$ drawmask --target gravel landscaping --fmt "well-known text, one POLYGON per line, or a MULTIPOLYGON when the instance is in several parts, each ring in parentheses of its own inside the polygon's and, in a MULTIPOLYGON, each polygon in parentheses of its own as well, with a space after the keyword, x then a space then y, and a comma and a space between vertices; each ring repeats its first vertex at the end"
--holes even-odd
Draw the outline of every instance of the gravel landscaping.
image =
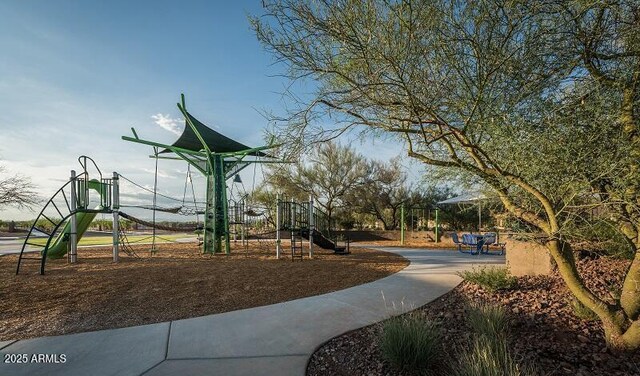
MULTIPOLYGON (((601 327, 598 322, 577 318, 571 303, 571 297, 560 277, 555 274, 550 276, 522 277, 517 279, 517 287, 509 291, 490 292, 469 282, 464 282, 450 292, 417 310, 426 317, 439 322, 443 331, 443 345, 448 355, 447 363, 455 364, 459 354, 469 349, 470 337, 465 308, 471 303, 484 302, 505 307, 511 321, 510 347, 518 362, 536 367, 536 375, 640 375, 640 352, 629 354, 614 354, 606 348, 601 327)), ((378 345, 382 324, 377 324, 350 332, 329 341, 316 351, 308 366, 308 375, 401 375, 382 360, 378 345)), ((625 260, 599 258, 580 260, 579 266, 588 285, 600 296, 607 297, 616 293, 629 262, 625 260)))

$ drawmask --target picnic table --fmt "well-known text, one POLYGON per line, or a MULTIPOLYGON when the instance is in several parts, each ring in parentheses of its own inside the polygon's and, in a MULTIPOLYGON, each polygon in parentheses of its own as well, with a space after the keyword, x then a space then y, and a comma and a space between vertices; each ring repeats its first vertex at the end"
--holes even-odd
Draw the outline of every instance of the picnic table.
POLYGON ((471 233, 462 235, 462 242, 458 238, 457 233, 453 233, 452 236, 453 241, 458 245, 458 250, 464 253, 477 254, 482 253, 489 254, 489 246, 494 244, 500 246, 500 256, 505 252, 505 243, 496 243, 497 237, 496 233, 476 234, 471 233), (469 251, 463 251, 462 246, 469 246, 469 251), (485 251, 482 250, 486 247, 485 251))

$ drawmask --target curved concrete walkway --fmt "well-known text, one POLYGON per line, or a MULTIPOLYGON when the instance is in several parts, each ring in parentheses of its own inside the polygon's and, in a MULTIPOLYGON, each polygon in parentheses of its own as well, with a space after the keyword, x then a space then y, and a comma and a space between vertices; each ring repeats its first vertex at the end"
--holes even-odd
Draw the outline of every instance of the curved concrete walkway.
POLYGON ((0 375, 265 375, 305 375, 307 360, 317 347, 331 338, 350 330, 365 326, 418 307, 446 293, 460 282, 457 272, 479 264, 504 264, 504 257, 486 255, 474 256, 451 251, 384 247, 374 247, 402 255, 412 263, 400 272, 374 282, 327 294, 266 306, 195 318, 149 325, 11 342, 0 342, 0 351, 3 361, 0 365, 0 375), (52 363, 53 357, 46 362, 31 362, 33 354, 65 354, 65 363, 52 363), (7 364, 5 354, 27 354, 28 364, 7 364))

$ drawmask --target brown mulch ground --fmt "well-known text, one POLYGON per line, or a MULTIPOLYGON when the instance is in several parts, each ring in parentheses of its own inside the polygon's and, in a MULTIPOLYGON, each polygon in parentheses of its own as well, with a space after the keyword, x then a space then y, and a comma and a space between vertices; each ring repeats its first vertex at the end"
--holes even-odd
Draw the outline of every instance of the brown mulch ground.
MULTIPOLYGON (((547 277, 518 277, 518 286, 516 290, 491 293, 465 281, 449 293, 418 309, 430 319, 439 321, 444 333, 444 345, 450 358, 445 361, 455 365, 456 354, 469 348, 470 330, 465 319, 465 308, 471 302, 484 302, 505 307, 511 319, 511 348, 517 359, 537 368, 537 375, 640 375, 640 351, 630 354, 614 354, 606 348, 601 327, 596 321, 588 321, 577 318, 568 302, 570 296, 560 277, 554 275, 547 277)), ((378 340, 383 325, 379 323, 332 339, 314 353, 307 371, 307 375, 400 375, 382 360, 378 346, 378 340)), ((589 286, 600 296, 607 297, 619 287, 628 261, 601 258, 596 260, 581 260, 579 266, 589 286)))
POLYGON ((400 256, 380 251, 352 248, 352 254, 343 256, 314 247, 314 259, 292 262, 285 252, 283 259, 275 259, 273 250, 235 251, 230 255, 203 255, 195 244, 160 244, 158 253, 151 258, 148 246, 136 246, 141 259, 122 255, 120 264, 111 263, 111 248, 79 249, 79 262, 74 265, 67 264, 66 259, 47 262, 46 276, 38 276, 36 264, 24 265, 20 275, 15 275, 17 256, 0 256, 0 340, 20 339, 146 324, 199 316, 271 304, 334 291, 372 281, 394 273, 408 265, 408 261, 400 256))

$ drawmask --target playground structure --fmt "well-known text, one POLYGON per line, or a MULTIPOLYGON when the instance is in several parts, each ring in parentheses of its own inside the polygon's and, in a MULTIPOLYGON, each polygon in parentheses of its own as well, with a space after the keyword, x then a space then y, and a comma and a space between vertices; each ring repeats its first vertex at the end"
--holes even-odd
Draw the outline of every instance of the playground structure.
POLYGON ((69 262, 73 263, 77 262, 77 243, 98 213, 113 213, 113 255, 114 261, 118 262, 119 186, 118 174, 114 172, 112 178, 104 178, 100 170, 92 159, 86 156, 82 156, 78 160, 84 171, 78 174, 72 169, 69 181, 62 186, 46 203, 29 230, 20 252, 16 272, 18 274, 23 261, 38 261, 40 265, 40 274, 44 274, 47 259, 58 259, 64 257, 67 253, 69 262), (88 164, 89 160, 99 175, 99 179, 91 179, 88 172, 88 164), (25 256, 26 247, 32 247, 39 251, 40 257, 25 256), (52 227, 50 231, 38 225, 42 221, 49 223, 52 227), (48 238, 44 244, 35 240, 43 235, 48 238), (97 200, 91 191, 95 191, 98 195, 97 200))
POLYGON ((315 206, 313 197, 306 203, 299 203, 292 201, 281 200, 278 196, 277 202, 276 223, 276 256, 279 258, 282 250, 281 243, 281 231, 288 231, 291 236, 291 242, 292 258, 296 257, 296 251, 301 251, 300 244, 302 239, 308 240, 309 244, 309 257, 313 257, 313 248, 314 244, 322 248, 332 250, 337 254, 349 254, 350 243, 349 239, 344 239, 340 240, 331 236, 332 227, 329 218, 325 212, 315 206))
MULTIPOLYGON (((78 174, 72 169, 69 179, 46 203, 29 230, 19 255, 16 274, 19 274, 21 266, 26 261, 38 260, 40 274, 44 274, 47 259, 59 259, 67 255, 69 263, 77 263, 77 245, 98 213, 112 214, 113 262, 118 262, 121 250, 132 256, 137 256, 131 249, 118 225, 121 217, 149 227, 173 231, 195 231, 199 226, 181 226, 175 227, 163 226, 153 222, 145 221, 120 210, 124 207, 134 207, 179 213, 185 207, 175 208, 163 208, 143 206, 121 205, 120 198, 120 174, 114 171, 112 178, 104 178, 95 161, 88 156, 80 156, 78 160, 83 170, 78 174), (99 179, 91 179, 88 171, 89 161, 99 176, 99 179), (24 253, 28 247, 37 250, 39 255, 35 257, 24 253), (52 229, 48 230, 39 224, 43 222, 51 224, 52 229), (36 242, 36 238, 46 237, 46 242, 36 242)), ((275 235, 275 257, 280 258, 283 252, 282 243, 282 234, 287 231, 291 238, 291 258, 297 257, 302 258, 302 238, 309 241, 309 257, 313 257, 313 246, 317 245, 325 249, 333 250, 337 254, 349 254, 349 240, 343 240, 341 245, 337 239, 330 239, 331 229, 327 214, 315 206, 313 198, 308 202, 304 203, 282 200, 278 197, 276 204, 275 230, 261 228, 262 233, 275 235)), ((247 208, 244 198, 236 201, 232 199, 226 204, 225 221, 237 228, 231 232, 235 241, 238 234, 246 249, 251 236, 249 229, 256 218, 262 217, 264 223, 270 222, 265 218, 266 208, 261 214, 247 208)), ((261 234, 254 233, 253 238, 260 239, 261 234)))
POLYGON ((253 163, 283 163, 262 152, 277 146, 271 145, 251 148, 225 136, 211 129, 199 121, 186 110, 185 97, 181 94, 181 103, 176 104, 185 118, 185 128, 181 136, 171 146, 139 138, 134 128, 131 128, 134 137, 122 136, 124 140, 154 147, 154 157, 164 159, 183 160, 200 172, 206 177, 207 184, 206 191, 206 201, 204 215, 204 253, 222 253, 223 243, 226 254, 230 254, 230 235, 226 181, 253 163))
MULTIPOLYGON (((226 181, 233 176, 235 182, 241 182, 238 172, 251 164, 264 163, 282 163, 261 152, 274 146, 250 148, 208 128, 185 110, 184 96, 178 106, 186 118, 185 131, 172 146, 140 139, 132 127, 134 138, 123 136, 124 140, 152 146, 156 160, 156 172, 153 192, 114 171, 111 178, 105 178, 94 160, 84 155, 78 158, 83 171, 78 174, 72 169, 69 179, 46 203, 29 230, 21 249, 16 270, 17 275, 24 262, 39 261, 40 274, 44 274, 47 259, 59 259, 67 255, 70 263, 77 262, 77 245, 98 213, 112 214, 113 261, 118 262, 120 249, 133 255, 124 234, 119 229, 120 217, 150 227, 154 230, 152 252, 155 247, 155 228, 172 231, 196 231, 200 226, 162 226, 156 222, 156 211, 183 215, 204 214, 204 253, 222 253, 223 242, 226 254, 230 254, 230 240, 237 241, 238 235, 246 249, 249 238, 249 225, 257 223, 256 218, 263 217, 267 210, 259 213, 246 205, 247 194, 239 198, 228 198, 226 181), (157 206, 157 159, 184 160, 188 162, 187 179, 184 197, 180 206, 169 208, 157 206), (120 178, 154 194, 152 205, 127 205, 120 202, 120 178), (198 207, 189 168, 193 167, 206 177, 206 199, 203 212, 198 207), (153 221, 143 220, 120 210, 127 207, 153 210, 153 221), (190 180, 193 194, 193 207, 185 206, 187 184, 190 180), (95 169, 99 178, 92 179, 89 175, 89 167, 95 169), (29 251, 35 251, 40 251, 35 258, 29 251)), ((313 257, 313 244, 340 254, 349 254, 349 243, 339 245, 336 239, 330 239, 330 225, 324 212, 314 206, 313 198, 307 203, 297 203, 278 199, 275 221, 262 218, 263 223, 273 222, 277 257, 282 254, 282 232, 287 231, 291 236, 292 254, 302 254, 301 239, 309 240, 309 256, 313 257)), ((178 201, 174 197, 163 196, 178 201)))
POLYGON ((441 232, 440 233, 439 208, 436 206, 432 207, 406 206, 403 203, 400 208, 400 233, 401 245, 404 245, 406 236, 407 228, 413 235, 413 232, 427 230, 431 227, 429 226, 432 216, 432 212, 434 215, 434 224, 433 229, 434 233, 434 237, 433 241, 437 243, 440 242, 441 232))

